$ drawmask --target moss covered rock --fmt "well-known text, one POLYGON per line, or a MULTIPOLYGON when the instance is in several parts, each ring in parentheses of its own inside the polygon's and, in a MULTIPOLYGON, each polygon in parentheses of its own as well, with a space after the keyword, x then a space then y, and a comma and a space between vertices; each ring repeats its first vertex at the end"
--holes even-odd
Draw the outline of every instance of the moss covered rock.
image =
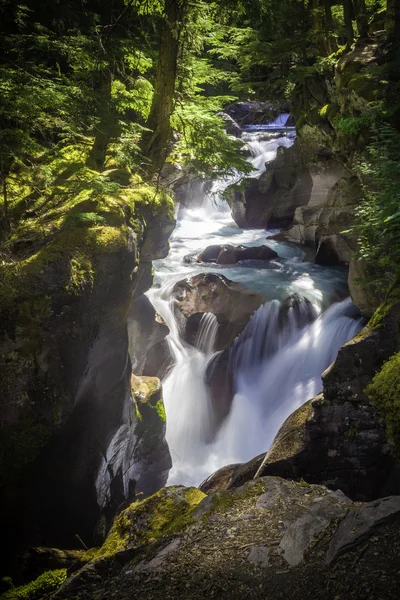
POLYGON ((365 392, 370 399, 373 405, 383 417, 386 424, 388 439, 392 445, 393 452, 398 460, 400 457, 400 352, 397 352, 384 364, 379 372, 374 377, 371 383, 366 387, 365 392))
POLYGON ((1 241, 0 288, 0 410, 2 450, 0 454, 1 486, 1 523, 6 535, 18 548, 37 540, 38 535, 54 546, 74 546, 77 531, 89 544, 100 514, 110 522, 119 505, 128 498, 136 460, 137 437, 134 432, 137 417, 131 398, 127 326, 128 312, 133 296, 148 289, 152 279, 143 275, 151 271, 151 259, 165 256, 168 250, 168 238, 174 225, 172 200, 167 194, 143 183, 136 175, 112 169, 100 174, 87 168, 85 150, 76 146, 62 149, 46 168, 53 186, 36 182, 33 170, 27 170, 24 186, 10 183, 10 219, 15 225, 1 241))

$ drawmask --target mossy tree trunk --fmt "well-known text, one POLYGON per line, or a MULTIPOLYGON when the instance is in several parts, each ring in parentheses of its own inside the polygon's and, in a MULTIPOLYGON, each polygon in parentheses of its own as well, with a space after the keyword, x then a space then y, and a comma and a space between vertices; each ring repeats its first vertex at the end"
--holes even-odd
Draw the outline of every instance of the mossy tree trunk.
POLYGON ((166 0, 160 35, 160 52, 157 67, 154 93, 149 116, 146 125, 149 131, 144 133, 142 139, 142 152, 149 161, 145 168, 149 177, 160 171, 168 154, 168 147, 171 131, 170 120, 174 107, 174 96, 177 73, 177 67, 180 44, 180 34, 182 29, 186 0, 166 0))

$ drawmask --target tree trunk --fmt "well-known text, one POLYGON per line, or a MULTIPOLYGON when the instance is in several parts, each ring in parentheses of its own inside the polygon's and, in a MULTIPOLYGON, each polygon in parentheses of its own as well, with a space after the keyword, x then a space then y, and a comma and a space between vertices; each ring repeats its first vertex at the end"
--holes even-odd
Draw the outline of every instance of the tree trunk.
POLYGON ((343 0, 344 18, 345 28, 346 30, 347 40, 350 45, 354 39, 354 33, 352 21, 353 17, 353 13, 352 0, 343 0))
POLYGON ((387 0, 386 16, 385 21, 385 26, 387 33, 388 37, 394 41, 396 48, 398 58, 400 55, 400 0, 387 0))
POLYGON ((99 171, 103 170, 108 146, 112 135, 113 123, 113 119, 111 113, 111 97, 112 75, 109 69, 100 73, 100 82, 98 88, 99 98, 101 105, 98 112, 100 118, 95 130, 95 138, 88 160, 88 166, 99 171))
POLYGON ((142 139, 142 152, 150 162, 144 167, 149 177, 160 171, 167 157, 171 131, 170 120, 174 107, 174 96, 177 73, 177 66, 180 41, 180 35, 186 0, 166 0, 160 38, 160 50, 156 74, 156 78, 153 98, 149 116, 146 125, 150 131, 144 133, 142 139))
POLYGON ((368 17, 365 0, 355 0, 355 6, 356 20, 358 33, 360 38, 368 38, 368 17))
POLYGON ((325 25, 327 52, 328 50, 329 55, 337 50, 337 45, 336 40, 333 33, 334 28, 333 27, 333 20, 332 15, 331 4, 330 0, 323 0, 323 4, 325 17, 325 25))
POLYGON ((3 204, 4 220, 7 225, 9 221, 9 216, 8 197, 8 193, 6 176, 2 176, 3 183, 2 181, 3 193, 3 204))

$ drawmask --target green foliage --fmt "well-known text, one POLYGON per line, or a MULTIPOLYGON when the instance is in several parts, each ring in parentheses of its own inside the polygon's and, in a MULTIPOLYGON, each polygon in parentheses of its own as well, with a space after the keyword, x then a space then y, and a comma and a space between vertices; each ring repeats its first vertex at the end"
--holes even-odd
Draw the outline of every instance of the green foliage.
POLYGON ((48 571, 39 576, 37 579, 30 583, 16 588, 12 588, 0 596, 0 600, 45 600, 63 584, 67 577, 67 569, 59 569, 61 570, 48 571))
POLYGON ((388 439, 393 445, 393 451, 397 459, 400 459, 400 353, 396 353, 385 363, 382 368, 374 377, 372 381, 365 390, 372 403, 383 417, 385 421, 386 425, 388 439))
POLYGON ((339 117, 336 122, 336 126, 339 131, 347 135, 356 135, 365 129, 370 127, 373 122, 373 116, 367 113, 367 114, 353 116, 347 117, 339 117))
POLYGON ((358 171, 363 183, 364 199, 356 210, 356 224, 351 231, 357 236, 359 244, 358 256, 366 261, 376 271, 376 280, 373 284, 381 290, 387 288, 397 280, 400 274, 400 133, 386 125, 381 125, 366 153, 363 160, 358 163, 358 171))

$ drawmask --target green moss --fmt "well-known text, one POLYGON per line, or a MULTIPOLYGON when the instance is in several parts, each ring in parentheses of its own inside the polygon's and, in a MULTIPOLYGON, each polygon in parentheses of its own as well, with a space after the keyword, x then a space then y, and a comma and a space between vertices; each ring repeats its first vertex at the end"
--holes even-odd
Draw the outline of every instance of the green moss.
POLYGON ((198 504, 207 496, 196 488, 184 488, 179 486, 164 488, 152 496, 141 501, 135 502, 117 517, 103 546, 99 549, 93 549, 84 554, 84 559, 91 560, 106 556, 110 556, 128 547, 151 543, 163 536, 182 532, 194 522, 193 514, 198 504))
POLYGON ((367 331, 382 327, 383 322, 390 310, 396 303, 400 301, 400 289, 399 282, 396 281, 387 292, 384 302, 379 306, 370 320, 366 328, 367 331))
POLYGON ((161 421, 165 423, 166 421, 166 414, 163 400, 161 399, 156 403, 155 407, 157 414, 161 421))
POLYGON ((61 569, 59 570, 49 571, 44 573, 32 582, 26 585, 11 589, 1 595, 0 600, 43 600, 48 597, 63 584, 67 577, 67 569, 61 569))
POLYGON ((385 420, 388 439, 393 445, 393 452, 397 459, 400 460, 400 351, 391 357, 374 377, 371 383, 366 387, 365 392, 370 399, 372 404, 379 412, 385 420))

